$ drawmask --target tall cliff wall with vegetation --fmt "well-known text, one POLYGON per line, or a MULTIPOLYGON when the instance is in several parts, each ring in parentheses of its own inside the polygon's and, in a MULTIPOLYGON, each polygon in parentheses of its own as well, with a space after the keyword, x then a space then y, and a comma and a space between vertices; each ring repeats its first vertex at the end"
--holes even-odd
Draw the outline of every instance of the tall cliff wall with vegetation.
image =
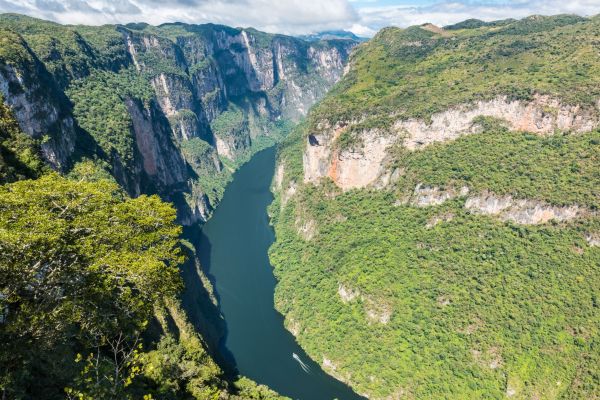
POLYGON ((168 24, 157 27, 141 24, 96 27, 66 26, 22 16, 0 14, 0 254, 0 391, 4 399, 100 398, 105 399, 275 399, 281 397, 265 387, 222 370, 213 359, 224 325, 210 283, 199 266, 193 245, 181 240, 181 224, 190 225, 205 221, 219 201, 232 172, 254 152, 279 140, 341 76, 354 40, 306 41, 290 37, 215 25, 168 24))
POLYGON ((278 141, 341 76, 350 51, 356 43, 350 39, 309 42, 287 36, 267 34, 251 29, 237 29, 216 25, 167 24, 156 27, 143 24, 93 27, 61 25, 18 15, 0 15, 0 92, 25 133, 40 141, 44 160, 55 169, 64 173, 88 171, 98 174, 107 173, 132 196, 148 193, 156 193, 177 205, 180 223, 189 224, 205 221, 218 202, 232 171, 253 152, 278 141))
POLYGON ((382 399, 476 398, 547 399, 591 399, 599 395, 600 285, 599 211, 600 164, 600 19, 564 15, 487 23, 473 20, 441 29, 430 24, 403 29, 386 28, 352 54, 348 72, 281 147, 274 188, 277 197, 271 209, 277 240, 269 252, 279 281, 275 302, 302 346, 331 373, 350 384, 359 393, 382 399))
MULTIPOLYGON (((93 170, 77 169, 78 176, 62 177, 46 165, 47 157, 42 144, 21 130, 11 109, 0 102, 0 263, 0 394, 5 399, 253 399, 280 399, 274 392, 247 379, 226 374, 213 360, 205 332, 201 335, 186 313, 178 303, 182 286, 180 263, 188 276, 195 261, 194 250, 189 243, 180 240, 181 227, 176 224, 176 209, 154 196, 129 197, 108 173, 92 174, 93 170)), ((197 292, 211 292, 210 284, 205 280, 194 287, 197 292)))

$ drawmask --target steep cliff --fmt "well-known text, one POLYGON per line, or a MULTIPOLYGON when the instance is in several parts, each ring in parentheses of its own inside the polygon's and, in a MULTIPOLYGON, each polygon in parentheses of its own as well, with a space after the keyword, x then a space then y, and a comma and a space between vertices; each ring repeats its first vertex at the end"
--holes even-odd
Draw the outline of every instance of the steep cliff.
MULTIPOLYGON (((96 27, 66 26, 17 15, 0 15, 0 182, 36 177, 51 168, 80 182, 114 179, 131 197, 155 193, 176 206, 178 223, 193 225, 206 220, 219 201, 232 172, 254 152, 277 142, 342 75, 349 53, 356 43, 350 40, 338 40, 309 42, 286 36, 265 34, 252 29, 236 29, 214 25, 167 24, 157 27, 141 24, 96 27)), ((245 379, 230 382, 213 360, 223 332, 223 321, 207 280, 191 248, 190 259, 181 269, 187 288, 180 296, 187 315, 182 315, 173 299, 160 299, 176 306, 154 311, 158 321, 147 330, 150 351, 141 356, 149 366, 147 372, 158 385, 156 390, 175 392, 179 398, 279 398, 276 394, 245 379)), ((59 396, 69 382, 54 380, 53 385, 59 396)), ((75 363, 75 356, 63 356, 57 368, 75 363)), ((45 390, 45 382, 31 375, 31 379, 37 390, 45 390)), ((52 195, 54 189, 48 186, 45 193, 52 195)))
POLYGON ((41 140, 45 160, 54 168, 66 172, 84 160, 93 159, 98 168, 106 170, 133 196, 143 193, 158 193, 177 204, 181 223, 190 224, 206 220, 218 201, 232 169, 256 150, 279 140, 342 75, 349 53, 356 43, 352 39, 309 42, 287 36, 266 34, 252 29, 237 29, 215 25, 166 24, 156 27, 143 24, 95 27, 65 26, 17 15, 5 14, 0 17, 2 48, 0 52, 0 91, 26 133, 41 140))
POLYGON ((274 188, 277 198, 271 209, 277 240, 269 253, 279 281, 275 296, 278 309, 286 316, 286 324, 313 359, 322 361, 323 367, 371 398, 390 399, 464 398, 567 399, 593 398, 598 391, 600 318, 596 292, 600 284, 598 238, 600 224, 598 188, 600 184, 600 64, 598 60, 600 19, 565 15, 488 23, 470 21, 445 29, 428 24, 404 29, 386 28, 352 54, 347 74, 310 113, 306 121, 281 146, 274 188))

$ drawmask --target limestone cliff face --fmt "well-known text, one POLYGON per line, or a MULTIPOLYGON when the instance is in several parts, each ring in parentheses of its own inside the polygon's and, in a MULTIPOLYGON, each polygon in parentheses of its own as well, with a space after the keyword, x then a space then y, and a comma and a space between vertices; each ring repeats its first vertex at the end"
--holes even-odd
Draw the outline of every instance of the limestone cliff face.
POLYGON ((27 55, 26 59, 17 61, 15 55, 0 56, 0 89, 7 104, 12 107, 23 130, 35 138, 44 138, 42 146, 46 160, 55 169, 66 171, 81 157, 98 158, 106 161, 112 175, 130 194, 157 193, 178 205, 180 221, 189 224, 206 220, 219 198, 206 192, 202 178, 224 172, 220 157, 236 162, 240 156, 246 155, 261 136, 271 136, 281 123, 297 121, 341 77, 350 52, 356 43, 352 41, 308 42, 287 36, 266 34, 252 29, 236 29, 215 25, 166 24, 156 28, 142 24, 113 27, 98 33, 87 27, 85 33, 78 33, 75 28, 52 25, 53 30, 65 30, 54 39, 52 54, 26 30, 19 32, 20 25, 0 19, 0 29, 5 22, 15 32, 14 39, 27 55), (123 71, 131 71, 139 81, 130 83, 138 86, 129 90, 127 81, 120 81, 120 96, 127 113, 134 154, 127 157, 112 151, 104 151, 94 140, 93 128, 81 129, 73 110, 75 99, 67 97, 65 90, 75 81, 84 82, 100 72, 117 75, 123 71), (70 42, 62 43, 63 37, 74 36, 76 47, 70 42), (28 39, 36 43, 30 49, 28 39), (152 92, 141 97, 140 91, 152 92))
POLYGON ((545 95, 537 94, 531 102, 526 102, 517 100, 511 101, 505 96, 488 101, 481 101, 474 104, 460 106, 432 116, 430 124, 421 120, 413 119, 395 122, 394 129, 398 133, 406 132, 403 141, 403 145, 412 150, 423 147, 435 142, 451 140, 463 135, 477 133, 478 129, 474 122, 477 117, 491 117, 500 119, 506 122, 511 130, 529 132, 539 134, 551 134, 556 130, 580 133, 591 131, 600 124, 600 120, 597 114, 597 110, 586 109, 578 105, 565 104, 558 99, 545 95))
POLYGON ((324 122, 317 126, 317 130, 308 136, 304 153, 304 181, 315 182, 324 177, 329 177, 343 190, 370 186, 384 187, 390 182, 391 172, 386 164, 390 149, 395 145, 400 145, 412 151, 416 151, 436 142, 444 142, 454 140, 462 136, 481 132, 481 127, 477 122, 477 117, 492 117, 503 121, 510 130, 524 131, 542 135, 552 134, 556 131, 579 133, 589 132, 600 126, 600 100, 596 107, 591 108, 578 105, 565 104, 556 98, 538 94, 529 102, 515 100, 511 101, 504 95, 493 100, 461 105, 433 115, 430 122, 417 119, 401 119, 396 121, 389 130, 370 129, 354 133, 359 140, 349 148, 341 148, 338 138, 346 131, 361 121, 342 121, 333 127, 324 122))
POLYGON ((341 188, 345 190, 364 187, 375 182, 385 171, 385 162, 388 148, 395 142, 395 137, 377 129, 373 129, 362 132, 360 143, 348 148, 341 148, 335 142, 347 127, 346 126, 335 129, 331 138, 324 134, 310 136, 306 149, 303 156, 305 173, 304 182, 315 182, 326 176, 330 178, 341 188))
POLYGON ((222 156, 232 158, 249 146, 254 138, 263 134, 265 122, 283 119, 296 120, 305 115, 308 110, 341 76, 349 54, 355 43, 350 41, 340 41, 333 43, 308 43, 295 38, 278 35, 269 35, 250 29, 239 30, 220 26, 209 26, 198 29, 190 25, 173 24, 173 27, 195 33, 178 36, 173 40, 166 40, 153 33, 139 32, 121 28, 125 43, 132 62, 139 71, 152 74, 151 83, 163 112, 171 120, 174 132, 181 138, 201 137, 213 144, 217 142, 216 136, 220 136, 222 156), (207 125, 217 119, 220 114, 231 109, 233 103, 244 110, 246 117, 234 134, 237 139, 225 138, 230 132, 211 132, 207 125))
POLYGON ((52 167, 58 170, 66 170, 70 164, 69 160, 75 148, 76 140, 76 131, 69 104, 65 96, 53 86, 49 74, 39 60, 26 48, 31 58, 29 63, 19 64, 5 64, 0 62, 0 92, 7 103, 12 109, 23 131, 34 138, 42 140, 41 146, 44 158, 52 167), (50 82, 49 86, 45 86, 44 82, 50 82))
POLYGON ((141 158, 143 170, 148 178, 155 184, 161 186, 161 191, 168 187, 186 183, 187 177, 184 161, 181 154, 173 142, 167 130, 169 126, 161 115, 155 104, 144 105, 132 99, 126 99, 126 107, 132 118, 136 146, 141 158))

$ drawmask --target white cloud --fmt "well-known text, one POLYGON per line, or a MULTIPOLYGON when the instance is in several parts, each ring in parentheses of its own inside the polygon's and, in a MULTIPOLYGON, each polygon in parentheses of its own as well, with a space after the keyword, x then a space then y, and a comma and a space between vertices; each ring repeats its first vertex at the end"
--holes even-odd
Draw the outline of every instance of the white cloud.
POLYGON ((177 21, 192 23, 212 22, 233 26, 252 26, 265 31, 293 34, 306 33, 330 29, 346 29, 363 36, 371 36, 382 27, 391 25, 404 27, 429 22, 439 25, 445 25, 471 18, 490 20, 509 18, 520 18, 534 14, 549 15, 563 13, 573 13, 581 15, 594 15, 600 13, 600 0, 441 0, 433 6, 431 0, 414 0, 414 4, 410 6, 410 0, 398 0, 397 6, 383 5, 393 3, 389 0, 0 0, 0 12, 18 12, 63 23, 96 25, 106 23, 146 22, 152 24, 177 21))
POLYGON ((337 28, 350 25, 359 18, 348 0, 170 0, 0 0, 0 12, 18 12, 63 23, 76 24, 92 24, 138 22, 157 24, 176 21, 192 23, 202 23, 211 22, 234 26, 251 26, 271 32, 294 33, 302 33, 337 28))
POLYGON ((453 1, 441 1, 436 4, 423 6, 415 5, 387 6, 367 6, 359 9, 360 25, 376 30, 391 25, 403 27, 430 22, 440 26, 447 25, 473 18, 488 21, 509 18, 521 18, 535 14, 550 15, 569 13, 585 16, 600 14, 600 0, 514 0, 510 2, 493 3, 482 1, 477 2, 466 0, 455 0, 453 1))

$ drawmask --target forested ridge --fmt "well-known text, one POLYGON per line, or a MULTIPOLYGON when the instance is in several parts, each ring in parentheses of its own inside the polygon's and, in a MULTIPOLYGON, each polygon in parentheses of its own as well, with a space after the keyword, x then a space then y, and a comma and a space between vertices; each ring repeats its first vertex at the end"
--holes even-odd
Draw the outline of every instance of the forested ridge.
POLYGON ((345 76, 280 147, 276 199, 271 208, 277 240, 269 252, 278 280, 275 302, 302 346, 331 373, 372 398, 444 399, 595 399, 599 392, 600 261, 598 205, 600 182, 600 142, 598 96, 598 19, 566 15, 489 23, 474 20, 441 29, 430 24, 402 29, 389 27, 356 49, 345 76), (585 129, 561 123, 588 120, 585 129), (369 181, 358 179, 366 173, 374 177, 369 181))
POLYGON ((297 38, 208 24, 66 26, 17 15, 0 15, 0 281, 0 390, 5 399, 276 399, 278 394, 245 378, 224 372, 215 360, 213 341, 182 307, 183 275, 191 273, 213 309, 219 309, 209 283, 197 262, 194 246, 182 238, 181 225, 204 221, 221 198, 233 171, 257 150, 281 141, 270 212, 277 239, 268 253, 278 281, 274 302, 303 349, 328 372, 372 399, 596 399, 600 390, 600 194, 600 41, 600 18, 566 15, 486 22, 473 20, 442 28, 427 24, 402 29, 388 27, 353 52, 345 75, 299 125, 294 125, 340 76, 355 40, 304 41, 297 38), (280 48, 285 48, 285 62, 276 68, 280 48), (250 54, 261 65, 249 67, 250 54), (287 83, 278 70, 293 78, 287 83))

